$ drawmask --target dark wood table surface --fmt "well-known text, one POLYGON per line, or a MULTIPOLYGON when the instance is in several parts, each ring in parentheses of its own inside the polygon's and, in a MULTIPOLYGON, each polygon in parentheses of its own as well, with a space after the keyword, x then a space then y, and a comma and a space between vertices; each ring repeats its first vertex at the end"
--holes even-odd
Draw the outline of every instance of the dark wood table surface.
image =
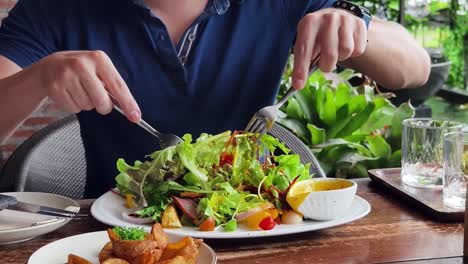
MULTIPOLYGON (((414 264, 431 263, 463 263, 462 255, 464 226, 462 222, 454 223, 444 223, 434 222, 416 209, 365 179, 359 181, 358 195, 370 202, 372 210, 368 216, 349 224, 324 230, 292 235, 269 238, 226 240, 204 240, 217 252, 219 263, 232 264, 255 263, 259 264, 318 263, 410 263, 414 264)), ((30 255, 41 246, 61 238, 82 233, 101 230, 105 230, 106 226, 90 217, 85 219, 74 220, 61 229, 30 241, 12 245, 0 246, 0 263, 26 263, 30 255)), ((85 211, 89 211, 92 200, 79 201, 85 211)))

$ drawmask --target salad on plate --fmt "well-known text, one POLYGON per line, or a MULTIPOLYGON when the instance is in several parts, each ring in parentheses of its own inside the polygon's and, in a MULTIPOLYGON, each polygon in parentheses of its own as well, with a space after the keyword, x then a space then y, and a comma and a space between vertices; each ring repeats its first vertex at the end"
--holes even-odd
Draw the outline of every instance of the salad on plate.
POLYGON ((126 198, 127 211, 123 212, 123 216, 127 221, 138 224, 160 223, 165 228, 179 228, 183 225, 196 227, 201 231, 210 231, 221 229, 227 232, 234 231, 242 224, 252 230, 270 230, 279 224, 296 224, 302 221, 302 214, 294 210, 297 206, 289 204, 288 201, 298 201, 290 191, 295 184, 310 181, 309 168, 310 164, 302 164, 299 155, 290 153, 289 149, 276 138, 266 134, 262 135, 236 131, 227 131, 216 135, 203 134, 194 141, 189 133, 185 135, 181 144, 157 151, 148 156, 146 161, 136 161, 132 166, 122 159, 117 160, 118 174, 116 178, 116 184, 120 194, 126 198))

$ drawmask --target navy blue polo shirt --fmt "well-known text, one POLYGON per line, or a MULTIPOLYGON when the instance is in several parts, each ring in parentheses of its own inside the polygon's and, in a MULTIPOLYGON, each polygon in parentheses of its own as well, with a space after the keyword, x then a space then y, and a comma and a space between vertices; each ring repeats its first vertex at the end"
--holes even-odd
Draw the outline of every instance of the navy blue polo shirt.
MULTIPOLYGON (((279 86, 282 73, 295 37, 297 24, 306 13, 331 6, 332 0, 211 0, 203 13, 184 34, 177 45, 173 45, 162 21, 139 0, 20 0, 0 27, 0 54, 8 58, 23 68, 57 51, 74 50, 101 50, 107 53, 126 82, 141 109, 143 118, 160 131, 177 134, 192 133, 195 137, 203 132, 213 133, 244 128, 252 114, 260 108, 273 102, 279 86)), ((120 156, 131 162, 144 157, 158 148, 157 141, 142 129, 126 120, 123 116, 115 111, 103 117, 95 111, 86 111, 78 114, 88 167, 86 197, 96 197, 114 186, 114 178, 117 173, 115 162, 120 156)))

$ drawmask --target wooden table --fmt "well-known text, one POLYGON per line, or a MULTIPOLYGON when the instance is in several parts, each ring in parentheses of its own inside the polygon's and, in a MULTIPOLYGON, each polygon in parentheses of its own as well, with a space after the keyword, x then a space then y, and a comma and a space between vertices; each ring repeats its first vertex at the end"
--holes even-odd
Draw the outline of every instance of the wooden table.
MULTIPOLYGON (((254 239, 224 240, 205 240, 218 253, 219 263, 234 263, 238 264, 249 263, 267 264, 310 263, 386 263, 399 262, 416 264, 423 263, 463 263, 462 255, 464 223, 439 223, 432 221, 404 202, 395 198, 366 179, 359 181, 358 194, 371 203, 372 209, 371 213, 362 219, 346 225, 325 230, 281 237, 254 239)), ((71 221, 68 225, 54 232, 24 243, 5 246, 0 246, 0 263, 25 263, 30 255, 41 246, 64 237, 91 231, 103 230, 107 227, 90 217, 85 219, 71 221)), ((91 200, 80 201, 85 211, 89 210, 91 200)))

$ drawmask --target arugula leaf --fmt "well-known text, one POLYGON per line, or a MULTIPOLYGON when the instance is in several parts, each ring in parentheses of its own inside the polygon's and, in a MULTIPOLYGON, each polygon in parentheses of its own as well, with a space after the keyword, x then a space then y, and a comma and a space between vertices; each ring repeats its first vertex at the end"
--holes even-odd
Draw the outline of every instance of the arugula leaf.
POLYGON ((117 235, 120 240, 144 240, 146 233, 143 228, 129 227, 121 227, 117 226, 112 229, 116 235, 117 235))

